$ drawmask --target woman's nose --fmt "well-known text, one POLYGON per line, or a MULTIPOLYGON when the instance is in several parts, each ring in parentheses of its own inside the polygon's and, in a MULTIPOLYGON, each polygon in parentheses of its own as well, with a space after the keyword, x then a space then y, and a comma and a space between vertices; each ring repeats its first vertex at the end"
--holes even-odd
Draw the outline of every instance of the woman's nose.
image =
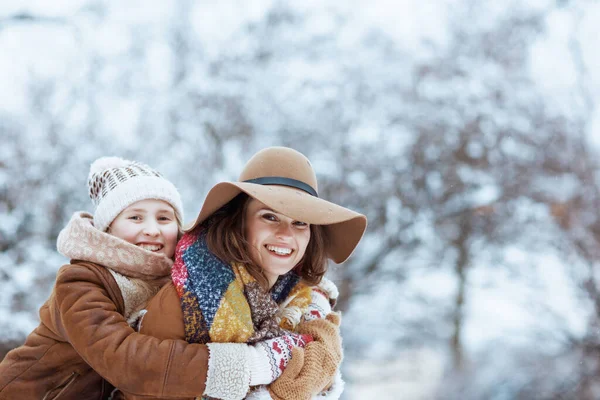
POLYGON ((279 237, 291 237, 292 235, 292 227, 290 223, 282 222, 278 225, 276 235, 279 237))

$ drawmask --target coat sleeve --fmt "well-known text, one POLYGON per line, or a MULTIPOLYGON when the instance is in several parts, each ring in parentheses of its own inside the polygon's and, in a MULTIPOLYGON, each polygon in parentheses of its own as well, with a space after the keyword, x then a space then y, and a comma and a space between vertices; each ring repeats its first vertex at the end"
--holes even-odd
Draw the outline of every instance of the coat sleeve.
POLYGON ((63 267, 58 273, 52 313, 55 325, 81 356, 93 369, 116 387, 133 395, 169 398, 187 398, 200 396, 204 393, 208 364, 208 350, 205 345, 191 344, 181 340, 163 340, 137 333, 128 325, 124 318, 118 311, 115 302, 111 299, 110 276, 88 266, 75 264, 63 267))
POLYGON ((185 340, 185 334, 184 319, 179 297, 172 282, 168 282, 148 303, 146 307, 146 312, 142 318, 139 327, 141 333, 161 339, 176 339, 185 340))

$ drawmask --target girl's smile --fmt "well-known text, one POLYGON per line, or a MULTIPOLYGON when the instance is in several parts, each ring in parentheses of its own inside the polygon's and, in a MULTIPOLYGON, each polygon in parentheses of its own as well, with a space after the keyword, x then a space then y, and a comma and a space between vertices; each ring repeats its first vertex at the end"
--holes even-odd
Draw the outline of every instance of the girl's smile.
POLYGON ((179 229, 173 208, 167 203, 163 201, 154 199, 146 199, 132 204, 121 212, 114 220, 109 227, 108 233, 120 238, 145 250, 163 254, 170 258, 174 255, 179 229))

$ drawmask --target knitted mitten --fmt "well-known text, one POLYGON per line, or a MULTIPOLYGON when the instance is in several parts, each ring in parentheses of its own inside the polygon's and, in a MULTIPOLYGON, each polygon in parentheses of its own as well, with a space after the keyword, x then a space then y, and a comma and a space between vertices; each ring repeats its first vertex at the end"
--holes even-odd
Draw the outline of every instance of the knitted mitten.
POLYGON ((302 321, 309 321, 320 318, 323 318, 330 313, 332 310, 328 294, 317 287, 313 287, 311 291, 311 301, 304 313, 302 317, 302 321))
POLYGON ((323 318, 331 312, 332 308, 335 304, 339 295, 339 292, 336 285, 330 280, 324 277, 323 277, 320 283, 316 286, 312 286, 311 297, 311 301, 304 313, 302 317, 302 321, 310 321, 319 318, 323 318))
POLYGON ((208 343, 209 357, 206 386, 204 395, 221 399, 243 399, 251 386, 270 383, 279 377, 290 360, 293 347, 303 347, 313 339, 309 334, 299 334, 291 333, 272 339, 265 340, 252 345, 248 345, 244 343, 208 343))
POLYGON ((313 340, 311 336, 307 334, 301 334, 289 333, 289 334, 259 342, 254 345, 248 347, 248 351, 250 355, 250 386, 269 384, 278 378, 282 373, 291 359, 292 355, 292 348, 297 347, 304 348, 306 344, 313 340))
POLYGON ((297 348, 292 350, 292 359, 281 376, 269 386, 269 392, 274 400, 308 400, 328 387, 332 382, 342 359, 342 351, 341 338, 339 333, 340 315, 336 313, 331 313, 324 319, 318 319, 302 323, 298 327, 299 332, 312 335, 313 341, 305 346, 304 350, 297 348))

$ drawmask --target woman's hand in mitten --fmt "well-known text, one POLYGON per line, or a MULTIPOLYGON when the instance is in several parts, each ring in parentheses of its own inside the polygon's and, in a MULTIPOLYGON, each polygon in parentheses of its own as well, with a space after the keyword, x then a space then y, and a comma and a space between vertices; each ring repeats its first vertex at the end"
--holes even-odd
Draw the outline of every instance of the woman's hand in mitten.
POLYGON ((290 333, 275 338, 266 340, 250 345, 243 343, 208 343, 210 358, 208 366, 205 395, 211 397, 225 399, 240 399, 245 397, 251 386, 269 384, 281 375, 292 355, 292 349, 302 347, 313 339, 310 335, 290 333))
POLYGON ((340 315, 336 313, 331 313, 324 319, 318 319, 302 323, 298 327, 299 333, 311 335, 314 340, 307 344, 304 349, 295 348, 292 352, 292 358, 283 374, 268 387, 272 397, 277 400, 307 400, 327 388, 332 382, 342 360, 342 351, 341 338, 339 333, 340 315))
POLYGON ((292 350, 297 347, 302 348, 313 340, 311 336, 307 334, 288 333, 282 336, 262 341, 248 347, 250 358, 250 372, 251 376, 250 385, 253 386, 264 384, 269 384, 275 380, 281 375, 292 358, 292 350))

